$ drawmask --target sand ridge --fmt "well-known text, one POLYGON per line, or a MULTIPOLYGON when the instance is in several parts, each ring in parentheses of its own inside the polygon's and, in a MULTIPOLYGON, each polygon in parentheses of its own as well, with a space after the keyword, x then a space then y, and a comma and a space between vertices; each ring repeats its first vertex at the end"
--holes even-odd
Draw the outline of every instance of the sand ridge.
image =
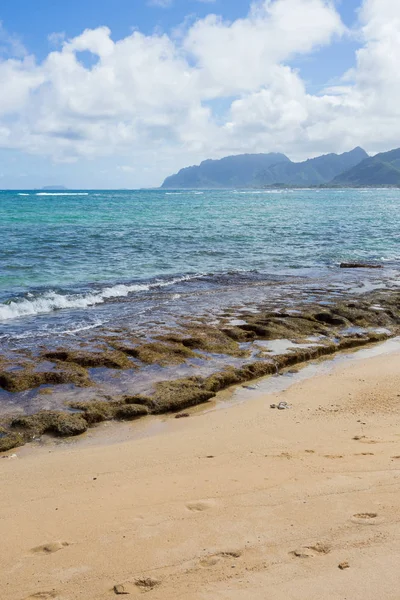
POLYGON ((47 446, 28 451, 15 450, 16 458, 0 460, 1 483, 0 508, 3 551, 0 557, 0 587, 2 600, 54 599, 59 600, 108 600, 122 596, 135 598, 201 600, 346 600, 398 600, 400 585, 400 504, 400 434, 398 417, 400 409, 400 353, 344 365, 331 372, 297 384, 283 392, 267 396, 254 394, 254 400, 228 408, 173 421, 173 426, 155 436, 108 445, 47 446), (291 410, 271 410, 270 403, 287 402, 291 410))

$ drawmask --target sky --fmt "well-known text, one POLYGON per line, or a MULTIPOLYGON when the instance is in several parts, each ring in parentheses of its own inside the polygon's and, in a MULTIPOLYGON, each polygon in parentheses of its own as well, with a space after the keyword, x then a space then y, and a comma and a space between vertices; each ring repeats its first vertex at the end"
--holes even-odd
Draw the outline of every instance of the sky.
POLYGON ((400 68, 400 4, 399 0, 167 0, 11 0, 0 0, 0 189, 27 189, 51 185, 64 185, 70 188, 131 188, 159 186, 167 175, 203 160, 234 154, 260 152, 283 152, 296 161, 330 152, 345 152, 359 145, 372 154, 400 146, 400 68))

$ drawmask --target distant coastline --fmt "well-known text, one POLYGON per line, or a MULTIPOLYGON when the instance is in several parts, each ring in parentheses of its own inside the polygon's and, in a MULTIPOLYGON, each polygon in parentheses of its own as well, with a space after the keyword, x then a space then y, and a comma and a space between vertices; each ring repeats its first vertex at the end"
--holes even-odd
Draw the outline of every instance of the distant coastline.
POLYGON ((324 188, 369 188, 373 187, 394 188, 400 187, 400 148, 371 157, 362 148, 358 147, 340 155, 332 153, 297 163, 293 162, 286 156, 278 153, 233 155, 217 160, 206 160, 198 165, 183 168, 177 173, 166 178, 160 189, 229 189, 324 188))

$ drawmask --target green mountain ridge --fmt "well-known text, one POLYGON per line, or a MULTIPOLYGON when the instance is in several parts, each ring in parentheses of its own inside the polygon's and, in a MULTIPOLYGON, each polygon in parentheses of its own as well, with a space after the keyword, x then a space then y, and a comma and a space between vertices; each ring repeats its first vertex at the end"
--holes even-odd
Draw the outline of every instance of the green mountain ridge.
POLYGON ((400 148, 383 153, 378 154, 363 161, 357 165, 334 178, 332 183, 336 185, 368 186, 379 185, 400 185, 400 148))
POLYGON ((235 155, 218 160, 207 160, 196 166, 187 167, 181 170, 176 174, 166 178, 161 187, 169 189, 226 188, 244 188, 265 187, 273 185, 283 185, 306 186, 327 184, 343 172, 351 169, 368 158, 368 154, 362 149, 358 147, 343 154, 329 154, 298 163, 294 163, 286 156, 280 153, 235 155))
POLYGON ((278 163, 290 162, 289 158, 283 154, 277 153, 270 153, 268 154, 247 154, 231 156, 226 157, 219 160, 213 160, 209 159, 204 161, 198 166, 192 166, 181 169, 177 174, 167 177, 161 187, 173 189, 188 188, 224 188, 247 187, 251 186, 258 173, 278 163))
POLYGON ((358 164, 369 156, 362 148, 356 148, 349 152, 339 155, 333 153, 314 158, 303 162, 297 163, 292 162, 274 165, 262 174, 259 181, 260 187, 279 184, 309 186, 325 184, 329 182, 342 172, 358 164))

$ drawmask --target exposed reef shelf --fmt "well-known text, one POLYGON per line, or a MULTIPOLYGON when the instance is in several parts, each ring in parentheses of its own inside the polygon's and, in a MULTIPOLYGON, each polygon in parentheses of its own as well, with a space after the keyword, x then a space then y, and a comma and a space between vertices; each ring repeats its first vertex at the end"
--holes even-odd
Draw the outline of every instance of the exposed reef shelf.
POLYGON ((161 328, 147 337, 122 331, 99 337, 94 345, 51 349, 41 347, 36 354, 20 355, 17 361, 4 357, 0 361, 0 392, 10 404, 0 419, 0 451, 5 451, 47 434, 64 437, 79 435, 99 422, 113 420, 133 420, 147 415, 175 412, 209 401, 221 390, 261 377, 278 373, 289 367, 335 353, 385 340, 398 334, 400 323, 400 295, 398 291, 384 290, 367 293, 353 300, 327 298, 323 303, 309 302, 295 306, 274 308, 264 305, 249 310, 240 306, 222 312, 218 319, 212 318, 183 319, 178 326, 161 328), (121 377, 127 378, 124 393, 117 385, 121 377), (56 396, 59 404, 52 403, 56 396))

